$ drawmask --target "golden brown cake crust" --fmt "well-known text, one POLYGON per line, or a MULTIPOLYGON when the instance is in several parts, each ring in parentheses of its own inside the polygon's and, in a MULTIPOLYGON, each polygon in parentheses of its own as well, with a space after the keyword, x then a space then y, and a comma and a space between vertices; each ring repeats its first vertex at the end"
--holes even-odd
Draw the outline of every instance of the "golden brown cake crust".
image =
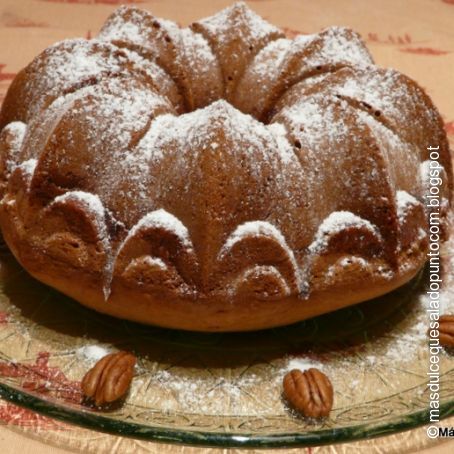
POLYGON ((377 68, 360 37, 350 29, 331 27, 317 34, 289 39, 241 3, 183 29, 137 8, 123 7, 112 14, 95 40, 66 40, 47 49, 15 78, 0 113, 0 224, 5 240, 23 267, 36 278, 100 312, 135 321, 174 328, 208 331, 252 330, 288 324, 384 294, 404 284, 424 266, 428 245, 426 196, 430 163, 427 145, 439 145, 440 207, 441 224, 446 222, 452 187, 450 151, 440 116, 425 92, 412 80, 393 70, 377 68))
POLYGON ((336 285, 322 286, 304 299, 293 296, 277 300, 271 299, 257 300, 245 295, 233 304, 228 300, 215 297, 199 299, 174 299, 158 295, 148 294, 120 283, 114 286, 107 302, 99 285, 99 277, 70 267, 65 263, 57 263, 55 259, 34 253, 34 249, 14 238, 14 226, 12 233, 7 227, 3 230, 7 243, 11 245, 18 244, 21 249, 12 248, 14 255, 33 277, 55 288, 85 305, 102 313, 142 323, 158 325, 163 327, 212 332, 221 331, 241 331, 263 329, 292 323, 341 308, 385 294, 401 286, 415 276, 425 258, 425 253, 420 250, 413 253, 408 257, 402 257, 406 264, 406 270, 393 278, 377 277, 354 266, 347 270, 340 268, 336 277, 336 285), (48 267, 51 259, 54 267, 48 267), (62 274, 61 266, 65 267, 62 274))

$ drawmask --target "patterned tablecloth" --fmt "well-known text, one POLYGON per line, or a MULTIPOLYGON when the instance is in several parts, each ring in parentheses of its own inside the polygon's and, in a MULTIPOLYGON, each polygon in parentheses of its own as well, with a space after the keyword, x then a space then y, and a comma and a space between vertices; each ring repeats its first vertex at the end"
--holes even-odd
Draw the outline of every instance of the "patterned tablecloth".
MULTIPOLYGON (((426 89, 441 111, 450 140, 454 141, 454 0, 317 0, 250 0, 250 6, 271 22, 285 29, 289 36, 299 32, 310 33, 331 25, 343 25, 351 27, 361 33, 379 65, 393 67, 414 78, 426 89)), ((43 49, 56 41, 70 37, 93 37, 109 13, 120 4, 135 3, 159 16, 175 20, 184 25, 198 18, 210 15, 232 2, 226 0, 0 0, 0 102, 18 70, 24 66, 43 49)), ((0 452, 5 453, 60 453, 69 450, 89 453, 116 452, 153 452, 215 453, 222 450, 159 445, 106 435, 57 422, 0 400, 0 452)), ((384 438, 328 447, 307 449, 307 452, 367 452, 408 453, 418 451, 436 453, 453 452, 454 445, 445 440, 428 440, 424 427, 384 438)), ((453 418, 447 421, 445 425, 454 425, 453 418)), ((303 450, 282 450, 287 453, 303 450)))

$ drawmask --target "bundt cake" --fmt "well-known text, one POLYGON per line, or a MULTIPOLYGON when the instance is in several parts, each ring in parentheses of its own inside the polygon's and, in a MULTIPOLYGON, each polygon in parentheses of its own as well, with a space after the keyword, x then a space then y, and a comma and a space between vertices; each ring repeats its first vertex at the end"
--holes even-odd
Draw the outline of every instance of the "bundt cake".
POLYGON ((118 317, 166 327, 207 331, 251 330, 287 324, 381 295, 409 281, 424 265, 428 248, 428 209, 425 200, 431 162, 428 147, 438 147, 440 186, 440 222, 444 224, 449 207, 452 182, 450 151, 440 115, 425 92, 412 80, 394 70, 377 68, 360 36, 348 28, 333 27, 313 35, 287 39, 282 31, 263 20, 240 2, 185 29, 134 7, 121 7, 110 16, 95 39, 68 39, 45 50, 17 75, 8 92, 1 111, 0 222, 5 241, 24 268, 33 276, 95 310, 118 317))

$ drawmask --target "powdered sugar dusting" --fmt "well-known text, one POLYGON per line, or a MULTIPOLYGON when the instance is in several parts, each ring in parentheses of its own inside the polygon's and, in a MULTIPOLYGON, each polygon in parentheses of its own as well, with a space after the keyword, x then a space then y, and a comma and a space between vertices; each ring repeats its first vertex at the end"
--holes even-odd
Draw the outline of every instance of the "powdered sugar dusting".
POLYGON ((307 370, 311 368, 316 368, 322 370, 324 369, 324 365, 320 362, 315 360, 311 360, 307 358, 296 358, 288 357, 284 370, 287 372, 296 369, 302 371, 307 370))
POLYGON ((27 126, 26 124, 20 121, 15 121, 10 123, 5 127, 5 131, 9 131, 12 135, 13 134, 16 147, 20 146, 21 139, 25 133, 27 126))
POLYGON ((190 99, 192 108, 198 108, 206 105, 213 101, 222 97, 224 92, 223 82, 220 65, 207 40, 199 33, 194 32, 191 28, 180 29, 181 41, 181 67, 184 68, 185 76, 182 80, 190 99))
POLYGON ((98 345, 86 345, 81 347, 76 350, 76 355, 77 355, 87 360, 88 362, 93 363, 100 360, 105 356, 110 353, 109 349, 102 347, 98 345))
POLYGON ((325 64, 330 61, 335 61, 341 59, 351 64, 359 66, 369 65, 373 63, 373 61, 366 47, 357 34, 348 29, 341 27, 331 27, 323 31, 319 34, 323 37, 323 45, 320 56, 319 64, 325 64))
POLYGON ((368 221, 348 211, 338 211, 332 213, 326 218, 323 221, 320 225, 313 241, 309 248, 312 253, 315 253, 320 251, 327 247, 329 238, 333 235, 351 227, 361 228, 365 228, 376 236, 381 237, 376 227, 368 221))
POLYGON ((37 57, 31 65, 31 70, 37 74, 30 79, 26 88, 26 99, 29 106, 29 119, 42 109, 47 98, 61 95, 66 91, 79 86, 82 82, 107 75, 121 72, 127 60, 123 55, 118 53, 116 47, 108 43, 103 43, 93 40, 89 41, 82 39, 73 39, 60 42, 47 49, 44 53, 37 57))
POLYGON ((141 229, 156 228, 161 228, 173 233, 179 238, 183 245, 189 248, 192 248, 192 244, 189 237, 189 233, 185 225, 176 217, 163 209, 159 209, 148 214, 141 219, 130 231, 124 242, 125 243, 131 238, 135 236, 141 229))
POLYGON ((367 112, 359 111, 357 116, 368 128, 379 148, 380 152, 386 163, 386 174, 390 187, 396 190, 400 188, 408 192, 420 195, 422 191, 419 176, 420 151, 413 145, 402 140, 398 134, 378 121, 367 112), (405 162, 405 165, 396 165, 401 162, 405 162))
POLYGON ((8 136, 8 158, 6 161, 6 165, 8 174, 10 174, 17 162, 16 159, 23 142, 27 127, 23 122, 15 121, 17 122, 12 122, 7 125, 2 132, 2 135, 8 136))
POLYGON ((228 237, 219 253, 219 258, 226 254, 238 243, 249 237, 265 236, 274 239, 282 248, 285 251, 293 266, 297 282, 298 288, 303 289, 303 282, 301 272, 296 260, 293 252, 290 248, 281 232, 274 226, 268 222, 264 221, 255 221, 253 222, 247 222, 238 226, 232 234, 228 237))
POLYGON ((296 159, 294 151, 290 143, 287 138, 287 131, 283 125, 279 123, 275 123, 267 126, 268 129, 274 137, 276 141, 277 147, 278 152, 279 150, 279 155, 284 165, 288 164, 296 159))
POLYGON ((7 145, 6 150, 5 162, 6 168, 6 174, 10 175, 14 168, 17 164, 19 152, 22 146, 27 128, 27 127, 23 122, 16 121, 8 124, 3 130, 1 136, 7 145))
POLYGON ((99 90, 94 88, 93 92, 99 102, 90 102, 82 104, 79 108, 74 108, 73 112, 83 114, 88 127, 87 133, 90 137, 94 148, 100 149, 103 142, 109 140, 111 148, 120 150, 127 148, 134 132, 145 127, 149 119, 150 113, 163 109, 171 110, 167 100, 160 95, 141 86, 132 84, 127 87, 121 82, 114 81, 109 84, 109 90, 99 90), (100 117, 104 119, 117 119, 117 122, 112 121, 101 129, 99 128, 100 117))
POLYGON ((105 278, 103 284, 103 291, 105 299, 107 299, 110 292, 110 284, 109 277, 111 273, 113 264, 112 261, 112 254, 111 243, 105 220, 106 216, 106 212, 103 204, 98 196, 94 194, 82 191, 69 191, 62 195, 56 197, 52 202, 50 206, 51 207, 56 204, 64 204, 69 201, 75 201, 81 203, 91 215, 96 226, 99 238, 102 243, 106 259, 105 268, 102 270, 105 278))
MULTIPOLYGON (((259 265, 248 269, 241 274, 236 280, 235 284, 236 284, 250 280, 259 280, 265 275, 271 275, 278 281, 280 285, 283 290, 283 295, 289 295, 291 292, 289 287, 285 279, 279 271, 275 266, 265 265, 259 265)), ((262 296, 270 296, 266 290, 262 296)))
MULTIPOLYGON (((156 387, 161 390, 165 390, 166 398, 161 400, 162 410, 168 412, 176 411, 199 412, 212 415, 227 414, 247 415, 255 413, 253 403, 246 395, 248 389, 253 390, 260 382, 260 377, 253 373, 248 373, 243 376, 236 377, 235 371, 226 370, 225 376, 216 374, 211 380, 196 377, 186 374, 184 370, 161 370, 155 373, 146 386, 152 389, 156 387), (235 376, 229 376, 232 372, 235 376)), ((279 399, 279 393, 275 397, 279 399)))
POLYGON ((148 12, 134 7, 122 6, 115 11, 109 18, 98 35, 98 39, 109 41, 122 41, 142 47, 152 52, 156 58, 160 50, 160 43, 167 43, 166 37, 170 37, 178 46, 180 38, 180 30, 177 24, 171 21, 154 17, 148 12))
POLYGON ((280 125, 264 125, 249 115, 244 114, 223 100, 219 100, 204 108, 177 117, 173 115, 162 115, 153 122, 149 130, 138 145, 137 153, 142 154, 147 160, 158 160, 162 159, 169 143, 180 149, 180 156, 187 152, 188 145, 191 146, 191 155, 202 152, 208 146, 212 149, 223 153, 223 150, 216 141, 217 129, 222 126, 225 136, 232 145, 228 148, 233 157, 236 153, 245 152, 247 157, 251 152, 250 161, 254 173, 259 174, 262 163, 278 159, 280 163, 287 164, 295 158, 285 137, 285 129, 280 125), (254 159, 253 151, 261 155, 262 160, 254 159), (269 147, 270 143, 278 143, 277 147, 269 147))
POLYGON ((407 87, 401 83, 401 76, 397 71, 389 69, 385 71, 371 68, 366 71, 355 71, 355 75, 344 80, 338 85, 334 85, 333 90, 339 94, 357 100, 364 102, 372 106, 376 110, 395 117, 399 115, 401 111, 400 107, 396 104, 396 100, 404 99, 408 99, 407 87))
MULTIPOLYGON (((270 43, 258 52, 247 69, 245 75, 239 83, 239 92, 247 91, 251 91, 255 86, 264 88, 271 91, 272 82, 278 79, 282 69, 281 68, 287 53, 294 42, 285 38, 281 38, 270 42, 270 43)), ((261 103, 260 96, 256 101, 261 103)))
POLYGON ((371 270, 371 263, 362 257, 354 256, 348 256, 340 259, 334 264, 329 266, 324 275, 325 283, 331 283, 338 273, 340 269, 354 269, 358 268, 364 270, 371 270))
POLYGON ((37 165, 37 160, 35 159, 30 159, 23 162, 19 165, 17 167, 23 171, 23 172, 29 176, 33 175, 37 165))
POLYGON ((166 270, 167 266, 163 260, 158 257, 144 256, 146 257, 142 257, 134 259, 129 263, 125 270, 125 273, 127 273, 129 269, 132 269, 136 267, 139 263, 148 265, 151 268, 157 268, 161 270, 166 270))
POLYGON ((358 265, 361 267, 367 267, 369 262, 362 257, 351 256, 353 257, 345 257, 339 260, 338 264, 342 267, 347 267, 353 265, 358 265))
POLYGON ((159 258, 158 257, 154 257, 146 256, 145 259, 145 263, 146 263, 151 266, 160 268, 161 269, 166 269, 167 267, 165 263, 159 258))
POLYGON ((279 29, 264 20, 258 15, 246 6, 245 2, 238 2, 233 5, 224 9, 215 15, 199 21, 205 27, 222 42, 228 40, 232 34, 232 28, 244 38, 251 38, 259 40, 271 33, 278 33, 279 29), (243 24, 247 24, 247 30, 248 35, 246 37, 242 36, 243 24))
MULTIPOLYGON (((322 101, 320 95, 308 98, 304 98, 289 107, 285 107, 279 114, 283 121, 297 136, 302 143, 303 147, 315 150, 327 141, 332 143, 344 141, 346 137, 350 134, 350 128, 347 122, 336 114, 338 109, 334 104, 324 105, 321 104, 322 101)), ((347 108, 347 105, 341 101, 341 106, 347 108)))
POLYGON ((256 221, 254 222, 247 222, 238 226, 233 233, 229 236, 224 245, 221 254, 223 254, 237 243, 250 236, 268 236, 276 239, 285 250, 287 247, 285 240, 280 231, 270 223, 263 221, 256 221))
MULTIPOLYGON (((109 209, 115 209, 119 194, 139 205, 146 202, 148 168, 143 156, 136 150, 136 142, 146 131, 154 117, 174 110, 167 99, 134 80, 114 78, 79 91, 78 99, 65 113, 66 119, 70 114, 73 127, 64 130, 65 139, 72 152, 59 158, 64 166, 70 163, 78 168, 80 173, 87 172, 91 191, 95 192, 109 209), (75 160, 75 151, 84 153, 84 159, 75 160), (83 135, 79 134, 76 144, 74 135, 83 130, 83 135)), ((127 224, 134 207, 132 203, 117 214, 119 220, 127 224)), ((50 140, 55 140, 51 135, 50 140)))
POLYGON ((397 212, 399 220, 402 222, 406 215, 409 209, 415 206, 420 205, 420 202, 414 197, 410 194, 405 191, 397 191, 396 196, 397 212))
POLYGON ((186 28, 181 30, 181 38, 184 45, 186 55, 190 62, 198 62, 194 69, 198 71, 202 71, 209 74, 208 69, 217 64, 217 60, 206 39, 200 33, 195 33, 190 29, 186 28), (205 68, 201 67, 201 63, 205 64, 205 68))
POLYGON ((56 197, 53 201, 51 205, 73 201, 81 202, 89 211, 93 215, 98 227, 98 231, 101 239, 108 242, 108 235, 105 223, 105 209, 100 199, 97 195, 82 191, 71 191, 56 197))
MULTIPOLYGON (((86 41, 82 39, 74 39, 61 42, 54 45, 49 51, 52 56, 52 76, 56 82, 56 86, 63 78, 66 82, 69 75, 72 78, 70 82, 77 82, 89 75, 93 75, 103 69, 114 70, 119 70, 118 61, 110 55, 104 55, 98 52, 94 52, 93 42, 86 41)), ((107 44, 106 44, 106 50, 115 50, 107 44)))
POLYGON ((124 40, 128 42, 144 46, 148 44, 147 38, 149 22, 147 23, 146 18, 152 19, 151 15, 145 11, 123 5, 112 14, 104 25, 98 36, 98 39, 103 40, 124 40))

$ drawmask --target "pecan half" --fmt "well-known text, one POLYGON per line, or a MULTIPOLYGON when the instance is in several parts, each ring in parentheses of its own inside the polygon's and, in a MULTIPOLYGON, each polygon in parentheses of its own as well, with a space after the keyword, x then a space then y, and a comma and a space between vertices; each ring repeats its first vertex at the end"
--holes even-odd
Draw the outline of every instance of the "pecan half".
POLYGON ((318 369, 314 368, 303 371, 296 369, 292 370, 285 375, 283 382, 284 396, 289 403, 298 411, 308 417, 318 418, 328 416, 333 406, 333 387, 328 377, 318 369))
POLYGON ((136 358, 132 353, 121 351, 120 352, 109 354, 98 361, 93 368, 86 373, 82 381, 82 390, 85 396, 94 400, 96 406, 101 406, 116 401, 125 395, 131 383, 133 377, 136 358))
POLYGON ((441 345, 447 347, 454 347, 454 315, 442 315, 439 319, 439 340, 441 345))

